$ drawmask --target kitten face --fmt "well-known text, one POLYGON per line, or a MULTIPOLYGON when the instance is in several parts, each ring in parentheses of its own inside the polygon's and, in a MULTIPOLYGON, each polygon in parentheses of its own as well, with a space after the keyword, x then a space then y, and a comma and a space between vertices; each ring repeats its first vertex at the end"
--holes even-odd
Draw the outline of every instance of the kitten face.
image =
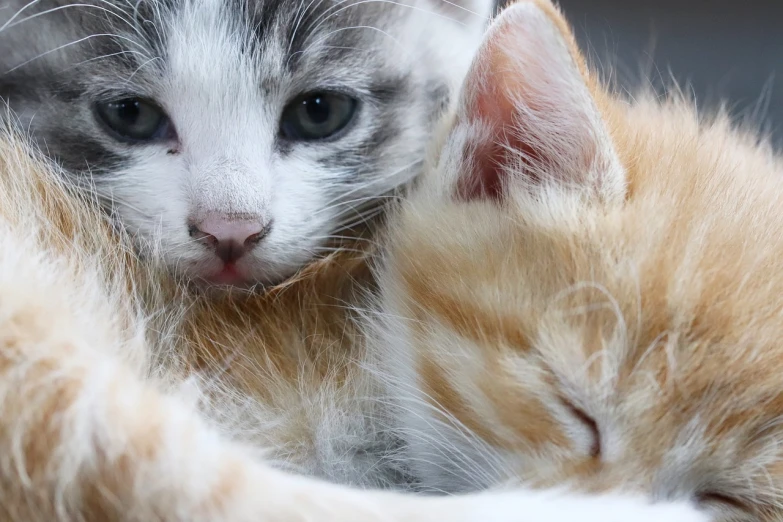
POLYGON ((35 3, 15 2, 0 12, 0 92, 46 150, 64 164, 81 184, 90 184, 147 252, 157 254, 181 274, 215 283, 244 284, 277 282, 328 248, 329 241, 367 219, 380 199, 418 171, 425 139, 447 95, 466 70, 491 3, 483 0, 459 8, 428 0, 401 3, 200 0, 80 2, 43 0, 35 3))
POLYGON ((394 371, 389 380, 392 396, 402 396, 399 410, 410 457, 424 486, 455 491, 482 488, 511 478, 542 486, 568 482, 592 491, 627 487, 662 497, 692 497, 722 520, 779 520, 783 513, 783 392, 782 299, 783 220, 779 211, 783 184, 783 161, 748 137, 730 129, 726 119, 700 124, 686 103, 614 100, 589 76, 564 22, 548 2, 520 2, 504 12, 491 28, 421 186, 394 220, 380 285, 383 290, 379 348, 394 371))

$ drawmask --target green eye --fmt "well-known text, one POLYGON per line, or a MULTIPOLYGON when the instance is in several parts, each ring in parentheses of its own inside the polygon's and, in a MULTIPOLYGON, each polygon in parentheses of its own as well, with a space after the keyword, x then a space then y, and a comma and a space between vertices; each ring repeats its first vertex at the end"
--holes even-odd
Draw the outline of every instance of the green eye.
POLYGON ((151 102, 138 98, 125 98, 105 102, 101 102, 96 105, 96 112, 101 122, 106 126, 119 138, 126 141, 141 142, 158 141, 173 138, 173 130, 169 119, 162 109, 151 102))
POLYGON ((280 125, 280 131, 282 136, 288 139, 306 141, 324 139, 332 136, 346 127, 354 118, 358 104, 357 100, 343 94, 323 92, 307 93, 296 98, 287 105, 283 112, 280 125))

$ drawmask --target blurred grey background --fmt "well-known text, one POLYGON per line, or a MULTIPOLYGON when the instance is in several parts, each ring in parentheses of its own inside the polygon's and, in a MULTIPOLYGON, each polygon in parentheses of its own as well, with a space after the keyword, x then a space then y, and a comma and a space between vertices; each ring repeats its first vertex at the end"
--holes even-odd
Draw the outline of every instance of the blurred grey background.
POLYGON ((649 75, 653 85, 661 91, 672 76, 682 85, 690 84, 700 106, 708 109, 723 101, 728 102, 735 116, 752 118, 756 124, 772 132, 777 145, 783 144, 783 0, 560 0, 560 5, 577 33, 583 49, 588 49, 593 64, 610 64, 615 68, 621 85, 632 87, 639 84, 642 71, 649 75))

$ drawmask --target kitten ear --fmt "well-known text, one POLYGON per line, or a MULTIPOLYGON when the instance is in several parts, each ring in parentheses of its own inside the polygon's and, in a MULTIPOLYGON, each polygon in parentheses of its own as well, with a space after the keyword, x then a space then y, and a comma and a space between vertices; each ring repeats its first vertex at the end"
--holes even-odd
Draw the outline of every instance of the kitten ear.
POLYGON ((546 0, 518 2, 505 9, 491 25, 464 84, 456 124, 470 130, 463 133, 472 137, 464 143, 462 174, 458 182, 458 195, 463 199, 501 198, 511 182, 525 184, 533 191, 542 185, 585 190, 605 200, 622 199, 625 190, 624 173, 588 83, 587 70, 574 38, 561 14, 546 0))

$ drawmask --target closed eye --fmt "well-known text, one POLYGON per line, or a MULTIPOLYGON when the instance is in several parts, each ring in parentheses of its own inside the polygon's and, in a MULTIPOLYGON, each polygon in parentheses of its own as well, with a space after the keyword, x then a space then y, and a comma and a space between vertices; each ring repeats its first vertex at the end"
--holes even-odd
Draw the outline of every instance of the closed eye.
POLYGON ((592 443, 590 447, 590 456, 593 458, 599 458, 602 452, 600 430, 597 421, 586 413, 584 410, 578 407, 571 402, 561 397, 561 401, 566 409, 568 409, 575 418, 580 421, 592 436, 592 443))
POLYGON ((736 497, 731 496, 722 492, 716 492, 706 491, 704 492, 697 493, 696 498, 699 503, 703 505, 712 506, 725 509, 727 508, 732 512, 740 514, 749 514, 749 509, 746 503, 742 500, 736 497))

